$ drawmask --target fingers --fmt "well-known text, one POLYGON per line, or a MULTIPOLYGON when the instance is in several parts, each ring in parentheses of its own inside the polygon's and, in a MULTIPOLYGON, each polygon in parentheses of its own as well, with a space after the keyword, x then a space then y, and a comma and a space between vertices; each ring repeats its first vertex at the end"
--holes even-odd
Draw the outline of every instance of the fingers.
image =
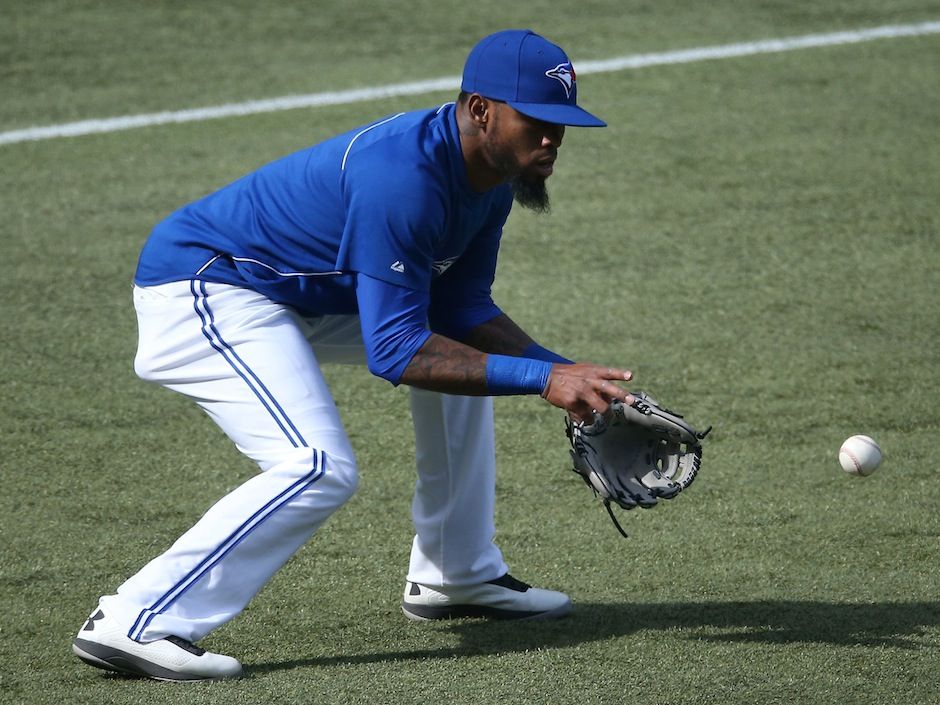
POLYGON ((596 396, 589 399, 592 405, 592 410, 603 415, 607 412, 611 403, 618 401, 629 405, 634 403, 635 399, 630 393, 613 381, 628 381, 632 379, 633 375, 631 371, 612 368, 598 369, 598 379, 593 381, 592 390, 596 396))
POLYGON ((598 378, 606 380, 629 381, 633 379, 633 373, 629 370, 585 364, 577 366, 584 366, 585 372, 589 372, 598 378))
MULTIPOLYGON (((636 400, 628 391, 609 381, 603 380, 597 390, 598 392, 608 403, 618 400, 628 405, 632 405, 636 400)), ((631 373, 630 378, 633 378, 631 373)))
POLYGON ((633 379, 633 375, 632 371, 626 370, 615 370, 608 368, 609 372, 611 372, 614 376, 607 378, 610 379, 618 379, 624 381, 630 381, 633 379))
POLYGON ((567 411, 575 419, 589 424, 594 422, 596 414, 606 414, 612 402, 619 401, 628 405, 634 403, 635 397, 616 383, 631 381, 634 374, 628 370, 585 363, 579 363, 571 365, 554 365, 542 397, 554 405, 567 411))

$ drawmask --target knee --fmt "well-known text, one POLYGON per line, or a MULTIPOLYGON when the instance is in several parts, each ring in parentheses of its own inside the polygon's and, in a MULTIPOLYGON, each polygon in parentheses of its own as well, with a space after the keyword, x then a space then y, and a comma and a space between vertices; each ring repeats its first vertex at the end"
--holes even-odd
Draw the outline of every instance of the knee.
POLYGON ((354 494, 358 486, 358 469, 354 456, 341 454, 336 455, 320 450, 305 447, 278 454, 275 458, 270 456, 266 459, 271 466, 265 467, 266 463, 261 464, 265 473, 280 476, 293 483, 300 481, 305 484, 304 494, 315 497, 317 505, 328 505, 335 509, 347 502, 354 494))
POLYGON ((357 463, 354 457, 346 458, 325 453, 322 454, 324 465, 324 473, 323 480, 331 485, 336 493, 342 496, 342 501, 346 501, 352 497, 358 488, 359 479, 357 463))

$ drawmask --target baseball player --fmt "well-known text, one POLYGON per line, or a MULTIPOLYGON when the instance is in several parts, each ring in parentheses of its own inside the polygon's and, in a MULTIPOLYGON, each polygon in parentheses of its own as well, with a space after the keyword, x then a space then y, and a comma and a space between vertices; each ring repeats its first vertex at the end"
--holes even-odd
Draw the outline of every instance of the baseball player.
POLYGON ((496 306, 490 294, 502 230, 514 200, 539 211, 548 208, 545 180, 551 175, 566 126, 604 126, 603 122, 577 105, 576 72, 562 49, 531 31, 508 30, 484 38, 468 55, 458 100, 430 110, 398 113, 282 158, 173 213, 154 228, 142 251, 135 277, 134 299, 139 325, 136 374, 194 399, 261 471, 220 500, 170 547, 100 601, 73 641, 74 654, 95 667, 167 680, 203 680, 239 675, 242 665, 234 658, 201 650, 194 643, 238 614, 269 579, 353 493, 357 484, 356 458, 319 367, 324 362, 364 363, 373 375, 409 387, 416 442, 417 481, 413 503, 414 537, 402 604, 405 616, 419 621, 467 615, 509 619, 562 617, 572 606, 567 594, 530 586, 512 577, 494 538, 495 460, 492 395, 535 394, 584 420, 617 400, 634 401, 617 383, 632 378, 628 370, 571 361, 538 345, 496 306))

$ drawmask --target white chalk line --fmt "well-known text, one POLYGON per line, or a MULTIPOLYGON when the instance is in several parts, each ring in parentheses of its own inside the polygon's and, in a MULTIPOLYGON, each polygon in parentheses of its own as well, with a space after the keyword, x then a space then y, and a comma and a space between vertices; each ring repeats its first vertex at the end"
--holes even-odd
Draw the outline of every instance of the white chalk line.
MULTIPOLYGON (((347 90, 288 96, 192 109, 79 121, 56 125, 0 132, 0 144, 6 144, 119 131, 166 124, 192 122, 305 108, 342 105, 391 97, 409 96, 442 91, 456 91, 460 83, 459 75, 429 80, 347 90)), ((940 22, 931 21, 914 24, 882 26, 858 30, 808 35, 654 53, 631 55, 603 60, 575 62, 578 74, 602 73, 656 66, 686 63, 857 43, 881 39, 922 36, 940 33, 940 22)))

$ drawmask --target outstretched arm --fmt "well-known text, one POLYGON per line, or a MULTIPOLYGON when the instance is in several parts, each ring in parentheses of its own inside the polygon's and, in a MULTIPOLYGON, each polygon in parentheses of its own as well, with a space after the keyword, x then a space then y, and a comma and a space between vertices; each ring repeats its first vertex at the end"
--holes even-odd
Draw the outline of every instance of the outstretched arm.
POLYGON ((488 394, 486 378, 486 353, 438 334, 432 334, 413 356, 399 379, 399 383, 439 392, 472 396, 484 396, 488 394))
MULTIPOLYGON (((554 364, 541 396, 554 405, 570 412, 575 416, 590 421, 594 410, 604 412, 611 401, 619 400, 632 405, 634 399, 614 382, 624 382, 632 379, 632 373, 624 370, 584 363, 578 364, 554 364)), ((523 356, 536 345, 535 341, 504 313, 473 329, 465 341, 476 348, 487 352, 508 355, 523 356)), ((554 353, 542 349, 543 353, 556 357, 554 353)))
POLYGON ((428 297, 420 292, 393 285, 359 274, 357 288, 364 339, 370 371, 393 382, 445 393, 471 395, 541 394, 547 401, 581 419, 590 420, 593 410, 603 413, 614 399, 632 403, 632 397, 616 383, 631 380, 630 371, 585 363, 573 364, 555 362, 556 357, 542 349, 540 354, 526 353, 535 343, 503 313, 475 327, 463 337, 470 345, 427 330, 424 326, 428 297))
MULTIPOLYGON (((494 393, 492 387, 492 374, 488 374, 489 354, 440 335, 432 334, 412 358, 399 379, 400 383, 445 393, 482 396, 494 393)), ((551 404, 567 411, 577 418, 590 422, 594 411, 605 412, 612 401, 619 400, 629 404, 633 402, 632 396, 615 382, 628 382, 632 377, 631 371, 586 363, 554 364, 535 361, 537 365, 549 365, 547 379, 541 389, 519 389, 518 394, 539 393, 551 404)), ((520 337, 499 349, 506 350, 527 346, 520 337)))

